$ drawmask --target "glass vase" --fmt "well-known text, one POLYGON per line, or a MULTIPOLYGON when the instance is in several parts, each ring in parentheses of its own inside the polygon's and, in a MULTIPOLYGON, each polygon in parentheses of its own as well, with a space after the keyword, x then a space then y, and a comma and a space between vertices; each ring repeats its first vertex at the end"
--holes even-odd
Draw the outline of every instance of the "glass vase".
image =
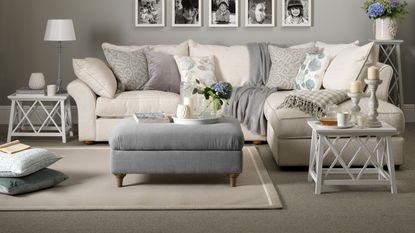
POLYGON ((192 92, 196 85, 194 82, 181 82, 180 87, 180 102, 181 104, 189 106, 190 110, 190 117, 192 117, 194 116, 196 112, 197 102, 196 95, 193 95, 192 92))

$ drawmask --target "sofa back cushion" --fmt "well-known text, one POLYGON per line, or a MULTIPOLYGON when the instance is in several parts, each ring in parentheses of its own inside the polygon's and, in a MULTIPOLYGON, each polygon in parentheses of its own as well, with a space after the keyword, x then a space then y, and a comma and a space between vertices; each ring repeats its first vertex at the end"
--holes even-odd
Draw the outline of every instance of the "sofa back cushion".
POLYGON ((342 90, 349 90, 351 82, 360 78, 364 78, 359 74, 364 73, 365 64, 367 61, 373 46, 373 42, 372 42, 360 47, 355 45, 355 46, 345 49, 336 56, 332 61, 327 69, 323 79, 323 85, 325 89, 342 90))
POLYGON ((116 79, 114 75, 108 66, 104 62, 99 59, 95 58, 86 58, 84 59, 73 59, 73 65, 74 71, 77 77, 88 85, 97 95, 109 98, 113 98, 115 94, 117 87, 116 79))
POLYGON ((234 86, 241 86, 244 84, 249 82, 250 66, 250 61, 249 54, 247 46, 243 45, 230 46, 212 45, 205 45, 189 40, 189 52, 190 56, 195 57, 214 56, 215 64, 215 76, 218 81, 223 81, 231 83, 234 86))
POLYGON ((167 54, 183 56, 187 56, 189 55, 189 51, 188 41, 183 42, 179 44, 165 45, 134 45, 126 46, 116 45, 108 43, 103 43, 102 46, 103 49, 111 49, 120 51, 124 51, 128 52, 132 51, 136 51, 144 48, 148 48, 155 51, 160 52, 167 53, 167 54))
POLYGON ((314 45, 318 48, 319 52, 324 54, 329 58, 330 62, 340 53, 344 50, 347 49, 352 48, 360 44, 358 40, 355 41, 350 43, 344 44, 329 44, 324 42, 318 41, 314 45))

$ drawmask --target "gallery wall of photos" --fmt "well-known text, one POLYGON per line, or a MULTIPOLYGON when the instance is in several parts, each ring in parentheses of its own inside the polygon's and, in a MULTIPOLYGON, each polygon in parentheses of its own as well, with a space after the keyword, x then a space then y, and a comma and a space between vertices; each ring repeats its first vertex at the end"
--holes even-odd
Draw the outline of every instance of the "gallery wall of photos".
POLYGON ((202 21, 204 14, 208 14, 209 21, 206 25, 210 27, 239 27, 239 19, 244 16, 245 27, 275 27, 277 18, 279 18, 282 26, 287 27, 310 27, 312 19, 312 0, 281 0, 281 6, 276 6, 275 0, 135 0, 135 23, 136 27, 164 27, 166 24, 166 1, 172 1, 169 11, 171 11, 171 25, 174 27, 202 27, 202 21), (203 1, 209 1, 208 9, 203 9, 202 5, 203 1), (240 12, 240 4, 245 4, 244 12, 240 12), (280 9, 280 14, 276 14, 278 9, 280 9))

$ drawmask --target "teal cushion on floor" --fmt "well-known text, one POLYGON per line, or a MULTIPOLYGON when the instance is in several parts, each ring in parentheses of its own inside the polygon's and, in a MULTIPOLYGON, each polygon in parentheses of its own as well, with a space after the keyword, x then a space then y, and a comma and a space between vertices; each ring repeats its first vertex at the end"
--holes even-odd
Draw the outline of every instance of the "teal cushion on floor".
POLYGON ((0 152, 0 177, 20 177, 28 175, 32 173, 40 170, 49 166, 62 158, 54 154, 46 149, 40 148, 33 148, 26 150, 22 151, 15 154, 8 154, 0 152))
POLYGON ((54 186, 69 178, 66 175, 58 171, 46 168, 27 176, 23 177, 8 177, 10 178, 2 177, 0 179, 0 193, 11 195, 15 195, 20 194, 31 192, 47 188, 54 186))

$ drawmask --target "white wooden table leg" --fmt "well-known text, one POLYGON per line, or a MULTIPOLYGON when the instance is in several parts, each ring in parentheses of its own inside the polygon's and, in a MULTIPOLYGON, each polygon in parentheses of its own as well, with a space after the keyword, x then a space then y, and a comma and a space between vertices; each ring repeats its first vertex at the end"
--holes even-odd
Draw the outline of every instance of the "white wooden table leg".
MULTIPOLYGON (((382 156, 380 155, 384 152, 384 148, 383 145, 380 145, 376 150, 376 157, 378 169, 383 169, 383 161, 381 160, 382 156)), ((378 144, 382 139, 381 137, 377 136, 376 139, 376 143, 378 144)), ((378 180, 381 180, 382 178, 381 174, 382 173, 378 172, 378 180)))
POLYGON ((9 122, 8 131, 7 142, 10 142, 11 140, 11 136, 13 128, 15 113, 15 109, 16 103, 15 105, 15 100, 12 100, 11 108, 10 113, 9 122))
POLYGON ((312 136, 310 148, 309 163, 308 178, 308 182, 310 182, 312 181, 312 177, 311 174, 313 169, 315 157, 316 155, 316 133, 313 129, 312 134, 312 136))
POLYGON ((64 143, 66 143, 66 124, 65 109, 65 105, 64 100, 60 100, 61 119, 61 125, 62 141, 64 143))
POLYGON ((69 97, 66 101, 67 111, 67 119, 68 125, 70 128, 70 134, 69 134, 72 138, 73 134, 73 124, 72 117, 71 106, 69 97))
POLYGON ((323 169, 322 171, 323 163, 323 157, 325 149, 324 148, 324 143, 325 143, 323 138, 325 138, 325 136, 323 136, 319 135, 318 144, 318 154, 316 160, 316 174, 317 180, 316 178, 315 194, 321 194, 322 184, 322 175, 323 169))
POLYGON ((391 193, 395 194, 396 193, 397 193, 396 179, 395 175, 395 171, 394 156, 392 152, 392 148, 391 137, 389 136, 387 137, 386 138, 387 156, 388 161, 387 164, 389 172, 390 177, 391 189, 391 193))

